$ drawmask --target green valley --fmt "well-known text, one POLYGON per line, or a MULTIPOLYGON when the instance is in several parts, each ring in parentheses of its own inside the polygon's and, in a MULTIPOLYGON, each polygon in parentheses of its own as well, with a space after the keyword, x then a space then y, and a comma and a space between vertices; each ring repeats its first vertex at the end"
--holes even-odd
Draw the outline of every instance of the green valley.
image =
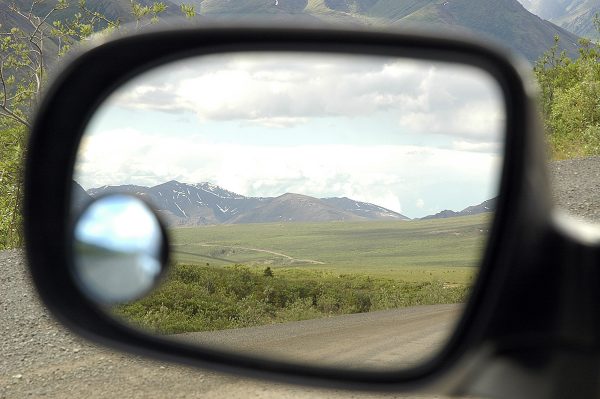
POLYGON ((163 284, 152 294, 138 301, 115 308, 116 313, 134 325, 162 333, 176 333, 237 328, 421 305, 460 303, 465 301, 478 270, 484 244, 489 232, 490 214, 430 220, 400 221, 302 223, 276 223, 208 226, 170 230, 173 257, 171 269, 163 284))
POLYGON ((220 266, 239 264, 264 268, 268 266, 275 270, 282 268, 299 268, 305 270, 325 270, 337 273, 362 273, 376 276, 417 281, 427 279, 431 272, 440 279, 451 270, 452 283, 465 283, 471 278, 473 266, 477 266, 482 246, 488 233, 490 214, 443 219, 404 221, 300 223, 268 223, 206 226, 171 230, 172 251, 175 263, 193 263, 220 266))

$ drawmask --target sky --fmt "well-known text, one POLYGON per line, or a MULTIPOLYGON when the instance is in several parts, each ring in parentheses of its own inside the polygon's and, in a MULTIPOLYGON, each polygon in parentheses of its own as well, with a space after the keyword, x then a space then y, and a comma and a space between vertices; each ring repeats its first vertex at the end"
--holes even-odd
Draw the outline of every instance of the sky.
POLYGON ((496 196, 502 164, 505 113, 502 94, 495 80, 484 71, 463 65, 376 56, 297 53, 235 53, 190 58, 161 66, 136 77, 117 89, 100 107, 86 128, 77 159, 75 180, 87 189, 104 185, 134 184, 152 186, 174 179, 186 183, 210 182, 245 196, 276 196, 290 192, 322 198, 343 196, 379 205, 411 217, 420 217, 446 209, 459 210, 496 196))

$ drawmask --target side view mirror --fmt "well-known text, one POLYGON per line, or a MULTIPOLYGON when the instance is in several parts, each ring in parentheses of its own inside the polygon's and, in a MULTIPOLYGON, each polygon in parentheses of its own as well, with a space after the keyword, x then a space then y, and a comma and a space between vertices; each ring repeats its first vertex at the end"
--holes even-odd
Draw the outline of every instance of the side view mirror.
POLYGON ((26 180, 25 229, 31 272, 42 299, 60 320, 81 335, 129 351, 203 367, 348 388, 409 389, 435 383, 450 392, 467 391, 482 359, 523 321, 508 304, 518 296, 499 295, 507 284, 538 265, 521 249, 541 246, 550 208, 543 168, 544 155, 528 79, 505 53, 468 39, 417 34, 304 28, 208 27, 152 32, 91 45, 58 74, 40 106, 31 136, 26 180))

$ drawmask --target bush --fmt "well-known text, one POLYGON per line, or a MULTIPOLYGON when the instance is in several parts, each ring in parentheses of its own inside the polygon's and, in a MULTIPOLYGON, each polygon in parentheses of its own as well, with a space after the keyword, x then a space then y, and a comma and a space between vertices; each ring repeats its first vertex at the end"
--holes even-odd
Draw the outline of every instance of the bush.
POLYGON ((556 44, 535 64, 534 71, 540 87, 540 97, 544 119, 544 123, 552 157, 558 159, 600 155, 600 61, 600 47, 595 43, 584 39, 580 40, 580 56, 574 60, 569 59, 564 53, 557 53, 558 37, 555 37, 556 44))
POLYGON ((247 327, 281 322, 302 320, 336 315, 365 312, 417 305, 463 302, 468 292, 468 287, 445 287, 441 281, 415 283, 373 278, 360 274, 349 274, 337 275, 323 271, 310 271, 294 269, 279 269, 278 273, 269 275, 262 269, 238 265, 222 268, 212 268, 204 266, 184 264, 174 266, 167 280, 159 289, 149 296, 133 303, 117 307, 113 310, 128 321, 143 328, 166 334, 247 327))

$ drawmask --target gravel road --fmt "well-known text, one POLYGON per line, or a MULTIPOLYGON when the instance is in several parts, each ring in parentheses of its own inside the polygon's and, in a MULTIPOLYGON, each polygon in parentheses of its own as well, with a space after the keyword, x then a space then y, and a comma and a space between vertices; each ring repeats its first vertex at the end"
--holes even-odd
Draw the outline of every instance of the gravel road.
POLYGON ((306 388, 240 378, 208 371, 176 366, 118 353, 91 344, 73 335, 60 326, 39 303, 28 279, 21 251, 0 251, 0 329, 2 339, 0 343, 0 398, 100 398, 299 398, 345 398, 406 397, 395 395, 382 396, 306 388))
POLYGON ((183 341, 247 353, 281 359, 292 359, 296 362, 346 368, 365 368, 386 370, 411 367, 417 365, 434 353, 445 343, 460 315, 462 306, 455 304, 417 306, 358 314, 350 314, 328 318, 314 319, 263 326, 207 332, 199 332, 175 335, 174 338, 183 341))
POLYGON ((553 181, 553 192, 555 203, 572 215, 590 222, 600 222, 600 157, 585 158, 568 160, 553 162, 550 165, 550 175, 553 181))
MULTIPOLYGON (((368 398, 381 396, 305 388, 245 379, 204 370, 192 369, 121 354, 93 345, 74 336, 58 325, 40 304, 29 282, 21 251, 5 251, 0 253, 0 371, 0 399, 34 397, 57 398, 306 398, 322 397, 331 398, 368 398)), ((574 214, 591 220, 600 221, 600 211, 597 207, 600 202, 600 158, 583 159, 554 162, 550 167, 555 184, 555 198, 557 203, 574 214)), ((408 396, 386 395, 385 397, 409 398, 408 396)))

